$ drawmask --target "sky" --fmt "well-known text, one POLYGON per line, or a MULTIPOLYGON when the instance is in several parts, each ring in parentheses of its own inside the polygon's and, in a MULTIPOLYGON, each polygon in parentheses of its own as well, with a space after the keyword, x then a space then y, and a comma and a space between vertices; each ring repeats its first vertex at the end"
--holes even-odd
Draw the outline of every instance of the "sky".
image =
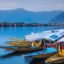
POLYGON ((0 10, 8 10, 12 9, 21 8, 31 11, 49 11, 56 10, 60 10, 64 11, 64 0, 0 0, 0 10))

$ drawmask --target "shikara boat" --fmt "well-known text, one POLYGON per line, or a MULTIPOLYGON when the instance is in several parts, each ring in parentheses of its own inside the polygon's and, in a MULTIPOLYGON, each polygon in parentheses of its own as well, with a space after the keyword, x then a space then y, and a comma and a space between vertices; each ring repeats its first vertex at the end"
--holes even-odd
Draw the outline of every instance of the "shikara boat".
POLYGON ((59 63, 60 63, 64 62, 64 46, 62 41, 62 49, 60 44, 58 47, 58 52, 52 56, 48 58, 45 62, 48 63, 56 63, 54 64, 59 63))
POLYGON ((51 56, 57 52, 56 48, 55 48, 49 47, 51 48, 47 48, 40 51, 35 52, 28 54, 22 55, 29 58, 34 58, 32 59, 37 58, 47 58, 51 56))
POLYGON ((31 42, 26 40, 22 40, 10 38, 10 40, 13 40, 5 43, 8 44, 12 46, 16 46, 27 47, 31 46, 31 42))
POLYGON ((44 31, 40 33, 33 33, 29 35, 26 35, 24 40, 19 39, 9 38, 11 41, 6 43, 12 46, 21 46, 26 47, 30 46, 32 41, 34 41, 38 40, 43 39, 44 42, 45 40, 46 44, 50 43, 54 43, 54 41, 56 41, 63 36, 64 32, 63 30, 64 30, 64 29, 60 29, 61 30, 55 30, 51 31, 53 30, 48 31, 44 31))
POLYGON ((14 46, 0 46, 0 48, 8 50, 18 51, 25 52, 29 52, 42 50, 42 48, 40 47, 34 47, 36 48, 30 47, 26 47, 14 46))
MULTIPOLYGON (((14 51, 24 51, 25 52, 25 51, 38 51, 38 50, 42 50, 45 47, 45 45, 41 47, 41 46, 34 46, 32 47, 31 42, 30 43, 28 41, 14 41, 14 42, 9 42, 11 44, 11 46, 8 46, 6 47, 6 46, 0 46, 0 48, 7 49, 7 50, 14 50, 14 51), (21 42, 19 43, 19 42, 21 42), (18 43, 17 43, 18 42, 18 43), (24 43, 23 43, 24 42, 24 43), (19 44, 19 45, 18 45, 19 44)), ((39 43, 41 43, 43 40, 40 40, 37 44, 41 45, 39 43)), ((44 43, 45 44, 45 42, 44 43)))
MULTIPOLYGON (((53 44, 51 43, 51 44, 46 44, 47 47, 40 51, 37 52, 34 52, 34 53, 28 54, 24 56, 31 57, 31 58, 47 58, 51 56, 57 52, 57 48, 60 49, 57 47, 57 44, 61 43, 62 46, 64 42, 63 40, 64 38, 61 38, 61 39, 60 38, 58 42, 54 42, 53 44), (62 41, 61 41, 62 40, 62 41)), ((61 47, 64 48, 64 46, 61 47)))
POLYGON ((56 54, 48 58, 45 62, 46 63, 52 63, 57 64, 55 63, 60 63, 64 62, 64 57, 59 56, 57 53, 56 54))

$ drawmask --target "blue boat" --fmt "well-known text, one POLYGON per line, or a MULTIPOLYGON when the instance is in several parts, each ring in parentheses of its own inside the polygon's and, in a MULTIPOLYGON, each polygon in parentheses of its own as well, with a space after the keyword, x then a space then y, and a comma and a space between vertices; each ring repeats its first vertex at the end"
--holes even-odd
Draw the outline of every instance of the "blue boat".
POLYGON ((27 57, 30 58, 28 57, 35 58, 46 58, 56 53, 57 51, 57 49, 56 48, 48 47, 50 48, 46 48, 43 50, 31 53, 23 55, 22 56, 27 57))

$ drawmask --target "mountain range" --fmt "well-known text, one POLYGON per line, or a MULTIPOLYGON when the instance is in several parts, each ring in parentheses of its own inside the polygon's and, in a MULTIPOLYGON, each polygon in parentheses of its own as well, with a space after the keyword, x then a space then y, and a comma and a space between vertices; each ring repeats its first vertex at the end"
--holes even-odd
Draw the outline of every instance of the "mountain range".
POLYGON ((43 23, 54 22, 58 22, 62 21, 63 23, 64 19, 64 12, 62 11, 44 11, 38 12, 28 11, 21 8, 17 9, 9 10, 0 10, 0 22, 21 22, 30 23, 34 23, 38 22, 39 23, 43 23))
POLYGON ((64 23, 64 12, 61 12, 60 14, 51 19, 51 22, 54 23, 64 23))

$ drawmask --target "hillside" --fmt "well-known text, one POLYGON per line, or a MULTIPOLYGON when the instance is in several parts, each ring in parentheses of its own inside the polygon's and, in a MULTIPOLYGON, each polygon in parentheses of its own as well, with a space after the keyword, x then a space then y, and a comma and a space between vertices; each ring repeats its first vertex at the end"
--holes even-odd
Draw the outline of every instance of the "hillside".
POLYGON ((47 23, 48 22, 53 18, 59 14, 61 12, 56 11, 46 12, 48 11, 42 12, 34 12, 25 10, 21 8, 20 9, 8 10, 0 10, 0 22, 26 22, 31 23, 31 22, 35 23, 36 22, 41 22, 39 23, 43 22, 41 23, 47 23))
POLYGON ((64 12, 62 12, 56 16, 52 19, 51 20, 50 22, 55 23, 64 23, 64 12))

